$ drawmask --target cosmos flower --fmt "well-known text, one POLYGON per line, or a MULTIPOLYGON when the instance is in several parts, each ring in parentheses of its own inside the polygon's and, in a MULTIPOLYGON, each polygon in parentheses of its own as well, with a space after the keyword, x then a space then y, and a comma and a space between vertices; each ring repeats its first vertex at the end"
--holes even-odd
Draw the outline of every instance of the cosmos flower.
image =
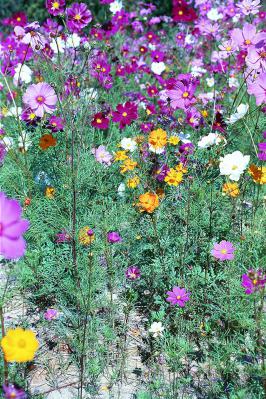
POLYGON ((244 0, 240 3, 237 3, 236 6, 237 7, 241 10, 244 15, 248 15, 252 14, 254 15, 258 13, 261 6, 260 4, 260 0, 244 0))
POLYGON ((133 152, 137 147, 137 143, 136 142, 134 139, 128 138, 127 139, 126 137, 121 140, 120 145, 123 149, 129 151, 129 152, 133 152))
POLYGON ((266 275, 263 274, 261 270, 255 271, 250 269, 247 273, 242 275, 242 284, 241 284, 245 289, 245 293, 248 295, 252 294, 257 291, 261 290, 265 285, 266 279, 266 275))
POLYGON ((249 94, 253 94, 254 95, 256 99, 256 103, 258 106, 266 102, 266 72, 264 72, 259 75, 259 76, 255 81, 255 82, 248 84, 248 90, 247 90, 249 94))
POLYGON ((112 155, 107 151, 105 146, 103 145, 101 145, 97 148, 93 148, 91 151, 92 153, 95 157, 96 161, 107 166, 110 166, 111 164, 112 159, 112 155))
POLYGON ((244 170, 246 169, 248 164, 250 160, 250 156, 248 155, 244 155, 239 151, 235 151, 234 153, 228 154, 223 157, 220 158, 220 174, 228 176, 230 180, 237 181, 240 179, 240 175, 243 174, 244 170))
POLYGON ((122 241, 122 237, 120 236, 118 232, 113 231, 109 231, 111 232, 108 232, 107 237, 107 241, 112 244, 115 243, 120 242, 122 241))
POLYGON ((31 108, 35 114, 39 117, 43 117, 45 112, 49 113, 53 113, 56 108, 57 98, 56 94, 53 88, 49 84, 44 82, 39 83, 30 85, 27 89, 23 96, 23 102, 31 108))
POLYGON ((108 129, 109 125, 109 120, 104 114, 100 112, 95 114, 91 123, 92 126, 96 128, 103 129, 108 129))
POLYGON ((26 243, 22 236, 29 228, 29 221, 27 220, 21 219, 22 208, 17 200, 7 198, 3 192, 0 192, 0 209, 4 210, 4 212, 0 212, 0 253, 4 258, 9 259, 16 259, 21 257, 24 255, 26 248, 26 243))
POLYGON ((36 335, 33 331, 29 330, 25 330, 18 327, 18 328, 7 331, 6 335, 2 338, 1 342, 1 346, 3 350, 5 358, 7 362, 19 362, 17 363, 32 361, 39 346, 38 340, 36 339, 36 335))
POLYGON ((22 390, 24 389, 19 388, 14 385, 11 384, 7 385, 4 384, 3 387, 4 398, 7 399, 25 399, 27 398, 27 394, 22 390))
POLYGON ((52 132, 56 132, 61 131, 64 129, 64 121, 61 117, 55 116, 51 116, 48 121, 48 124, 49 130, 50 128, 52 132))
POLYGON ((219 243, 215 243, 213 248, 211 251, 211 253, 215 258, 220 260, 221 261, 234 259, 234 253, 235 249, 232 243, 224 240, 223 240, 219 243))
POLYGON ((224 183, 222 190, 222 192, 226 195, 231 197, 234 198, 238 196, 239 196, 240 192, 239 187, 237 183, 232 183, 228 182, 230 183, 224 183))
POLYGON ((45 47, 45 39, 43 35, 38 32, 38 30, 40 27, 39 23, 35 21, 23 27, 17 25, 14 29, 15 35, 20 38, 21 38, 21 42, 27 45, 30 45, 33 50, 39 50, 45 47))
POLYGON ((137 204, 138 207, 140 212, 142 212, 153 213, 155 210, 159 205, 159 198, 157 194, 151 192, 147 192, 145 193, 140 195, 139 197, 139 201, 137 204))
POLYGON ((182 182, 183 178, 183 173, 178 171, 173 168, 169 168, 171 169, 168 171, 164 180, 168 185, 173 186, 177 186, 182 182))
POLYGON ((16 86, 22 82, 26 83, 30 83, 32 79, 32 75, 33 71, 25 64, 18 63, 14 70, 15 70, 15 74, 13 78, 13 81, 16 86))
POLYGON ((248 111, 249 107, 249 105, 247 104, 240 104, 237 108, 237 112, 231 115, 228 121, 229 124, 232 124, 241 119, 245 116, 248 111))
POLYGON ((181 288, 176 286, 174 286, 172 290, 167 292, 168 297, 166 299, 167 302, 170 302, 171 305, 179 305, 180 307, 184 307, 186 302, 190 300, 190 293, 187 292, 185 288, 181 288))
POLYGON ((120 129, 124 129, 126 125, 130 125, 132 121, 137 119, 138 115, 137 111, 137 107, 135 104, 128 102, 127 101, 124 105, 120 104, 117 105, 116 110, 117 111, 113 111, 113 121, 115 122, 119 122, 119 125, 120 129))
POLYGON ((58 311, 56 309, 50 308, 46 310, 44 314, 44 318, 48 321, 50 321, 55 320, 58 316, 58 311))
POLYGON ((67 21, 67 25, 69 29, 73 32, 76 32, 81 30, 82 29, 92 21, 92 15, 90 11, 85 3, 73 3, 70 7, 66 9, 67 21))
POLYGON ((46 6, 47 10, 51 15, 56 16, 60 14, 63 14, 64 10, 65 2, 65 0, 46 0, 46 6))
POLYGON ((127 279, 131 280, 135 280, 139 278, 140 278, 141 274, 139 268, 135 266, 131 266, 126 270, 125 274, 127 279))
POLYGON ((162 334, 165 328, 164 327, 162 324, 162 322, 153 322, 150 327, 148 331, 151 333, 154 338, 159 337, 157 336, 162 336, 162 334))

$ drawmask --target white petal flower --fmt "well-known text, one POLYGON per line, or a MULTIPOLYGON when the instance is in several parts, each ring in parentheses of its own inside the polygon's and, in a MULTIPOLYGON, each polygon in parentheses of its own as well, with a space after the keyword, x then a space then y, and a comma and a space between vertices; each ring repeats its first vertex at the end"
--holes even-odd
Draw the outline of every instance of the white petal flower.
POLYGON ((64 40, 63 40, 59 37, 58 36, 55 40, 54 38, 50 44, 51 49, 53 50, 55 54, 62 53, 64 53, 65 48, 66 44, 64 40))
POLYGON ((213 21, 218 21, 218 20, 223 18, 223 14, 219 13, 218 10, 218 9, 213 8, 209 11, 208 11, 207 15, 208 19, 209 19, 213 21))
POLYGON ((198 147, 201 148, 207 148, 213 145, 215 145, 219 144, 222 140, 222 136, 216 133, 211 133, 206 136, 203 136, 199 142, 198 143, 198 147))
POLYGON ((116 0, 111 3, 109 8, 112 13, 115 14, 120 11, 123 7, 122 1, 116 0))
POLYGON ((134 140, 130 138, 123 138, 120 143, 121 147, 125 150, 127 150, 131 152, 132 152, 137 148, 137 144, 136 144, 135 140, 134 140))
POLYGON ((118 195, 122 197, 125 195, 125 185, 124 183, 120 183, 120 185, 118 187, 118 195))
POLYGON ((26 83, 30 83, 32 79, 32 75, 33 71, 25 64, 22 65, 20 62, 15 68, 15 74, 13 78, 13 81, 16 86, 18 85, 18 79, 22 82, 26 83))
POLYGON ((75 48, 79 47, 81 40, 80 36, 76 33, 72 33, 74 34, 69 35, 68 39, 67 37, 66 46, 68 48, 75 48))
POLYGON ((151 325, 150 329, 148 330, 155 338, 162 335, 163 330, 164 332, 164 327, 162 326, 162 322, 153 322, 151 325))
POLYGON ((151 68, 152 72, 156 74, 157 75, 161 75, 162 73, 166 68, 165 64, 163 63, 165 62, 154 62, 151 64, 151 68))
POLYGON ((238 181, 241 175, 247 167, 248 164, 250 160, 250 156, 248 155, 243 155, 240 151, 236 151, 232 153, 224 156, 226 157, 221 157, 220 160, 220 174, 228 176, 229 178, 230 179, 234 181, 238 181))
POLYGON ((237 108, 237 112, 231 115, 228 121, 228 123, 232 124, 239 120, 240 119, 244 117, 247 112, 249 108, 249 105, 247 104, 240 104, 237 108))

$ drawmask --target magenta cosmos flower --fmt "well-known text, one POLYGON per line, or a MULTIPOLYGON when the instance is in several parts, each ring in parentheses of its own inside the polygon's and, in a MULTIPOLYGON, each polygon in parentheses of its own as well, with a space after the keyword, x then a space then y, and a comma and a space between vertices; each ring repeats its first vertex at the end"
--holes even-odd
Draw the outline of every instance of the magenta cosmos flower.
POLYGON ((4 398, 9 399, 26 399, 27 397, 26 393, 20 388, 16 387, 15 386, 11 384, 12 385, 3 385, 3 388, 4 398))
POLYGON ((247 273, 242 275, 242 285, 245 289, 245 293, 249 295, 257 291, 265 286, 266 278, 265 274, 264 276, 261 270, 255 271, 250 269, 247 273))
POLYGON ((29 220, 20 219, 22 211, 22 209, 18 201, 14 199, 10 199, 6 197, 5 193, 0 192, 0 210, 1 208, 0 217, 0 253, 4 258, 9 259, 16 259, 21 257, 24 255, 26 248, 26 243, 22 236, 25 231, 29 228, 29 220))
POLYGON ((121 104, 117 105, 116 109, 117 110, 113 112, 113 121, 116 122, 120 122, 120 126, 119 124, 120 129, 122 129, 127 125, 129 125, 132 121, 137 119, 138 116, 137 111, 137 107, 134 103, 127 102, 123 105, 121 104))
POLYGON ((266 72, 264 72, 259 75, 254 82, 248 85, 248 90, 247 90, 249 94, 253 94, 255 97, 257 106, 258 106, 266 102, 266 72))
POLYGON ((111 165, 112 155, 107 151, 105 146, 103 145, 101 145, 97 148, 92 149, 92 153, 95 157, 96 161, 102 164, 109 166, 111 165))
POLYGON ((51 15, 56 16, 63 13, 64 12, 65 0, 46 0, 46 6, 47 10, 51 15))
POLYGON ((95 114, 91 123, 92 126, 96 128, 103 129, 108 129, 109 125, 109 119, 102 113, 100 112, 95 114))
POLYGON ((73 3, 70 7, 66 9, 67 19, 67 24, 68 28, 72 31, 79 31, 82 29, 91 22, 92 18, 92 15, 90 11, 85 3, 73 3))
POLYGON ((230 260, 234 259, 234 253, 235 249, 232 243, 224 240, 223 240, 218 244, 219 243, 215 243, 211 253, 215 258, 220 260, 222 261, 226 260, 230 260))
POLYGON ((120 242, 122 241, 122 237, 120 236, 118 232, 112 231, 110 232, 108 232, 107 237, 107 241, 110 243, 115 243, 120 242))
POLYGON ((50 308, 49 309, 48 308, 44 314, 44 317, 47 321, 51 321, 57 319, 58 315, 58 311, 56 309, 50 308))
POLYGON ((23 102, 29 106, 38 117, 43 117, 45 111, 50 114, 53 113, 56 108, 57 97, 55 92, 53 88, 49 84, 44 82, 39 83, 30 85, 27 89, 23 96, 23 102))
POLYGON ((168 297, 167 297, 166 301, 171 303, 171 305, 179 305, 180 307, 184 307, 186 302, 190 300, 190 293, 187 292, 185 288, 182 288, 174 286, 172 290, 167 292, 168 297))
POLYGON ((127 279, 128 278, 130 280, 135 280, 139 278, 140 278, 141 273, 140 272, 139 268, 135 266, 131 266, 126 270, 125 274, 127 279))

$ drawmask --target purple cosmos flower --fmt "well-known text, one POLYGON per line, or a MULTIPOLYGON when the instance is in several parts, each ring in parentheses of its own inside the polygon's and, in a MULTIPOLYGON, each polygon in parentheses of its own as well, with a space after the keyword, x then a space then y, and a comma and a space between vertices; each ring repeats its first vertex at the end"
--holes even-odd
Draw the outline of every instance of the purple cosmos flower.
POLYGON ((211 253, 215 258, 220 260, 221 261, 234 259, 234 253, 235 249, 232 243, 224 240, 223 240, 218 244, 219 243, 215 243, 213 248, 211 251, 211 253))
POLYGON ((241 285, 246 289, 245 293, 249 295, 259 290, 265 286, 266 279, 266 275, 263 274, 261 270, 255 271, 250 269, 247 273, 242 275, 242 283, 241 285))
POLYGON ((262 142, 258 144, 259 151, 258 156, 258 158, 262 161, 266 161, 266 142, 262 142))
POLYGON ((195 100, 194 93, 196 89, 196 85, 195 85, 190 82, 186 82, 184 83, 178 80, 175 84, 173 89, 168 90, 163 90, 160 94, 160 98, 164 101, 168 102, 168 98, 170 100, 170 104, 173 109, 178 109, 176 108, 184 109, 184 110, 189 106, 195 102, 195 100))
POLYGON ((44 317, 47 321, 51 321, 56 319, 58 316, 58 311, 56 309, 50 308, 49 309, 48 308, 44 314, 44 317))
POLYGON ((135 266, 131 266, 126 270, 125 274, 127 279, 128 278, 130 280, 135 280, 139 278, 140 278, 141 273, 139 268, 135 266))
POLYGON ((119 122, 120 124, 119 126, 121 130, 122 129, 127 125, 129 125, 133 120, 137 119, 138 115, 137 111, 137 107, 134 103, 126 102, 125 105, 119 104, 117 105, 116 110, 117 111, 113 111, 113 121, 115 122, 119 122))
POLYGON ((60 117, 55 116, 51 116, 48 121, 49 125, 48 124, 49 130, 50 128, 52 132, 56 132, 61 131, 64 129, 64 120, 60 117))
POLYGON ((40 27, 39 23, 35 21, 25 26, 24 28, 20 26, 15 26, 14 31, 16 36, 22 38, 20 42, 25 44, 30 45, 33 50, 39 50, 43 48, 45 44, 45 39, 43 35, 42 35, 37 31, 40 27))
POLYGON ((16 387, 15 386, 11 384, 12 385, 3 385, 3 388, 4 398, 9 399, 26 399, 27 397, 26 393, 20 388, 16 387))
POLYGON ((186 302, 190 300, 190 293, 186 292, 186 289, 175 286, 174 286, 172 290, 167 292, 168 297, 167 297, 166 301, 171 303, 171 305, 176 305, 177 303, 180 307, 184 307, 186 302))
POLYGON ((3 162, 7 151, 6 150, 6 149, 5 145, 1 142, 0 143, 0 166, 3 162))
POLYGON ((231 34, 231 38, 234 43, 244 49, 257 43, 265 38, 265 34, 261 32, 257 33, 256 30, 256 26, 252 25, 254 24, 245 23, 242 30, 238 28, 233 29, 232 33, 231 34))
POLYGON ((65 229, 62 230, 62 231, 56 234, 56 241, 54 242, 59 243, 69 242, 71 241, 71 237, 65 229))
POLYGON ((29 106, 38 117, 43 117, 44 113, 45 112, 49 113, 53 113, 56 107, 57 97, 55 92, 53 88, 49 84, 44 82, 39 83, 30 85, 27 89, 23 96, 23 102, 29 106))
POLYGON ((244 15, 248 15, 252 14, 254 15, 258 13, 261 6, 260 4, 260 0, 244 0, 240 3, 237 3, 236 6, 237 7, 241 10, 244 15))
POLYGON ((163 164, 160 168, 156 170, 156 179, 161 182, 164 181, 164 180, 167 175, 167 174, 170 170, 170 168, 165 164, 163 164))
POLYGON ((112 244, 115 243, 120 242, 122 241, 122 237, 120 236, 118 232, 112 231, 110 232, 108 232, 107 237, 107 241, 112 244))
POLYGON ((46 0, 46 6, 47 10, 51 15, 56 16, 63 13, 64 12, 65 0, 46 0))
POLYGON ((264 72, 259 75, 253 83, 248 84, 248 90, 247 90, 249 94, 253 94, 254 95, 256 99, 256 103, 258 106, 265 102, 266 100, 266 72, 264 72))
POLYGON ((18 201, 14 199, 10 199, 6 197, 5 193, 0 192, 0 208, 2 211, 0 214, 0 253, 4 258, 9 259, 16 259, 21 257, 24 255, 26 248, 26 243, 22 236, 25 231, 28 230, 30 224, 28 220, 20 219, 22 211, 22 209, 18 201))
POLYGON ((101 145, 97 148, 95 148, 91 150, 92 153, 95 157, 96 161, 107 166, 109 166, 111 165, 112 155, 107 151, 105 146, 103 145, 101 145))
POLYGON ((85 3, 73 3, 70 7, 66 9, 67 21, 67 25, 69 29, 73 32, 76 32, 81 30, 82 29, 91 22, 92 18, 92 15, 90 11, 85 3))
MULTIPOLYGON (((252 70, 265 71, 266 67, 266 46, 265 41, 262 41, 253 46, 249 47, 247 56, 245 60, 248 67, 254 69, 252 70)), ((265 35, 264 39, 266 39, 266 33, 263 34, 265 35)))

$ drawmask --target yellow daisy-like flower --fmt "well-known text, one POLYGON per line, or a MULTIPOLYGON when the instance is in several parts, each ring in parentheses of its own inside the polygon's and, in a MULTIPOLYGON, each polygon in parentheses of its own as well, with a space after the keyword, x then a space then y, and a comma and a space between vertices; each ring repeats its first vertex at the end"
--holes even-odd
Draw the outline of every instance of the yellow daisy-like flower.
POLYGON ((147 192, 145 193, 140 195, 139 197, 139 201, 137 204, 138 207, 140 212, 144 212, 153 213, 156 208, 158 208, 159 204, 159 198, 157 194, 151 192, 147 192))
POLYGON ((183 163, 179 163, 179 164, 175 166, 175 170, 179 171, 177 172, 187 173, 187 169, 184 165, 183 163))
POLYGON ((53 199, 55 195, 55 188, 51 187, 46 187, 45 192, 45 196, 50 199, 53 199))
POLYGON ((171 138, 168 139, 168 143, 172 145, 176 145, 180 142, 180 138, 177 136, 173 136, 175 135, 169 137, 171 138))
POLYGON ((239 187, 237 183, 231 183, 227 182, 229 183, 224 183, 222 190, 224 194, 234 198, 237 197, 240 193, 239 187))
POLYGON ((168 185, 178 186, 182 181, 183 179, 183 173, 181 172, 176 171, 174 168, 171 168, 167 173, 167 174, 164 180, 168 185))
POLYGON ((208 111, 206 110, 202 110, 201 113, 204 118, 208 117, 208 111))
POLYGON ((89 245, 94 241, 95 237, 92 230, 89 226, 82 227, 79 231, 78 239, 81 244, 85 246, 87 246, 89 245))
POLYGON ((253 179, 253 181, 259 184, 266 184, 266 168, 265 166, 257 167, 256 165, 252 164, 251 166, 250 164, 249 170, 248 170, 253 179))
POLYGON ((133 160, 129 158, 127 159, 123 162, 123 163, 120 168, 121 173, 125 173, 125 172, 134 170, 137 165, 137 162, 133 161, 133 160))
POLYGON ((5 358, 7 362, 17 362, 21 363, 22 362, 32 361, 38 348, 39 348, 39 343, 34 332, 30 330, 25 330, 21 328, 17 328, 12 330, 8 330, 6 335, 2 338, 1 342, 1 346, 3 350, 5 358))
POLYGON ((132 188, 133 188, 133 189, 137 187, 140 182, 140 180, 138 176, 136 176, 132 178, 127 180, 127 187, 132 188))
POLYGON ((114 160, 117 161, 123 161, 129 158, 126 151, 117 151, 114 155, 114 160))
POLYGON ((167 144, 167 134, 163 129, 159 128, 150 132, 148 140, 149 144, 155 149, 162 148, 167 144))

